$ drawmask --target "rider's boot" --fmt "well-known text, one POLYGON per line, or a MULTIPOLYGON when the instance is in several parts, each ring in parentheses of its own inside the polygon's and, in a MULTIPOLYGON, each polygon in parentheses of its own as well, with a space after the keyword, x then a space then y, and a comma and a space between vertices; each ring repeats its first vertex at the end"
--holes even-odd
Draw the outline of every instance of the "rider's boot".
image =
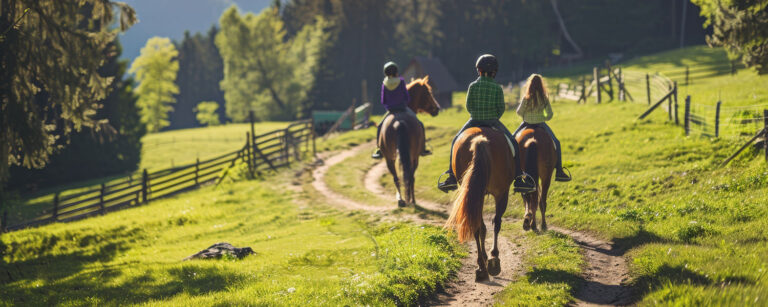
POLYGON ((380 148, 377 148, 373 154, 370 156, 374 159, 381 159, 382 157, 381 151, 380 148))
POLYGON ((425 156, 432 155, 432 151, 430 150, 425 146, 422 151, 420 155, 423 156, 425 156))
POLYGON ((536 186, 534 181, 532 177, 523 171, 522 175, 515 177, 513 184, 513 188, 514 192, 528 194, 526 193, 531 193, 536 191, 536 186))
POLYGON ((561 182, 567 182, 572 180, 571 176, 566 173, 565 173, 563 168, 558 168, 556 171, 555 176, 555 180, 561 182))
POLYGON ((450 191, 455 190, 458 188, 458 184, 456 179, 452 171, 448 170, 443 174, 449 176, 443 182, 439 182, 437 188, 446 193, 450 191))

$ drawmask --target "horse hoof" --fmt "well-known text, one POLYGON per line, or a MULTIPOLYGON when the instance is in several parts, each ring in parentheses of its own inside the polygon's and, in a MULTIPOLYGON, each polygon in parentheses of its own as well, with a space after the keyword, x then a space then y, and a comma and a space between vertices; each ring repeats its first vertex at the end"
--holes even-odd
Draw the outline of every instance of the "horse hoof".
POLYGON ((531 229, 530 219, 529 221, 529 219, 525 219, 523 222, 523 227, 524 231, 527 231, 531 229))
POLYGON ((487 261, 488 273, 492 276, 497 276, 500 274, 501 270, 500 264, 500 260, 501 259, 493 257, 495 258, 492 258, 487 261))
POLYGON ((398 203, 398 207, 399 207, 403 208, 407 206, 406 202, 402 200, 399 200, 398 203))
POLYGON ((548 229, 547 225, 546 223, 542 223, 541 228, 542 231, 547 231, 548 229))
POLYGON ((475 281, 478 282, 488 281, 490 278, 488 272, 479 270, 476 270, 476 277, 475 281))

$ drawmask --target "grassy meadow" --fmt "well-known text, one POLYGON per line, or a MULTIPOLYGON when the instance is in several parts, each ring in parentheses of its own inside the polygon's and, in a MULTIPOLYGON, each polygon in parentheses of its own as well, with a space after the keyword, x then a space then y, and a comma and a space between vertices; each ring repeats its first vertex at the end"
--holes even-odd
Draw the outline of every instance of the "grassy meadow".
MULTIPOLYGON (((0 242, 3 258, 0 277, 0 305, 217 305, 391 305, 416 303, 448 279, 465 253, 451 235, 432 227, 407 224, 388 224, 359 213, 342 213, 324 206, 314 194, 273 188, 262 181, 246 181, 203 189, 101 217, 4 234, 0 242), (219 241, 253 247, 257 254, 241 260, 184 261, 180 259, 219 241)), ((574 179, 571 183, 554 183, 549 193, 548 223, 561 227, 584 231, 617 244, 627 260, 637 305, 687 306, 692 305, 766 305, 768 249, 768 169, 760 151, 752 147, 724 168, 718 165, 747 139, 736 134, 717 139, 697 134, 686 137, 682 127, 668 121, 663 108, 641 121, 634 120, 647 108, 643 84, 627 84, 637 103, 614 102, 580 104, 560 99, 552 105, 556 114, 550 125, 561 141, 565 166, 571 169, 574 179)), ((496 296, 497 305, 567 306, 584 282, 580 275, 587 262, 571 238, 552 232, 523 234, 520 225, 506 223, 502 232, 519 247, 526 271, 496 296)), ((723 74, 710 63, 724 60, 723 50, 694 47, 629 60, 621 64, 624 71, 648 72, 680 70, 684 65, 713 67, 709 73, 698 73, 692 84, 680 88, 681 97, 689 94, 696 103, 717 102, 738 106, 768 103, 768 78, 743 69, 735 75, 723 74)), ((420 116, 427 126, 427 137, 435 155, 421 158, 416 177, 417 198, 449 204, 453 196, 436 190, 437 177, 446 169, 450 140, 469 115, 465 111, 452 107, 436 117, 420 116)), ((371 165, 370 152, 362 152, 341 165, 331 168, 326 179, 331 188, 354 199, 391 207, 365 190, 361 178, 371 165)), ((318 150, 338 150, 373 140, 374 129, 345 133, 318 143, 318 150)), ((576 68, 553 74, 549 84, 576 79, 583 72, 576 68)), ((519 195, 511 196, 507 216, 521 218, 523 210, 519 195)), ((501 120, 512 130, 521 120, 509 109, 501 120)), ((270 179, 286 186, 292 171, 270 179)), ((381 178, 388 190, 392 188, 391 177, 381 178)))
MULTIPOLYGON (((613 241, 624 250, 631 272, 631 283, 638 305, 764 305, 768 288, 765 275, 768 268, 768 208, 768 169, 760 151, 752 147, 724 168, 718 165, 745 141, 746 137, 735 135, 719 138, 696 135, 686 137, 682 127, 668 121, 666 112, 660 108, 642 121, 635 120, 647 107, 644 94, 635 96, 639 103, 612 102, 596 105, 593 97, 587 106, 561 100, 554 103, 555 118, 549 123, 564 146, 564 164, 573 172, 574 180, 569 183, 554 183, 550 191, 548 221, 554 225, 589 232, 599 237, 613 241)), ((499 304, 564 305, 579 286, 578 275, 583 262, 570 239, 550 233, 540 235, 527 234, 522 240, 527 246, 524 257, 529 271, 498 296, 499 304)), ((713 69, 708 73, 702 73, 688 86, 680 86, 680 93, 692 96, 693 101, 715 103, 719 98, 725 104, 740 106, 768 103, 768 76, 757 76, 753 71, 739 70, 735 76, 713 69)), ((437 177, 447 168, 450 139, 468 116, 467 112, 450 109, 435 118, 423 117, 435 154, 421 159, 416 178, 418 197, 448 204, 454 195, 440 193, 435 187, 437 177)), ((621 64, 625 71, 650 72, 679 69, 685 65, 705 67, 726 58, 723 50, 693 47, 630 60, 621 64)), ((336 188, 358 198, 365 198, 362 183, 352 180, 336 188)), ((512 196, 507 215, 521 218, 523 209, 519 196, 512 196)), ((509 109, 501 120, 511 129, 515 129, 521 120, 509 109)), ((571 75, 558 75, 548 81, 552 84, 564 80, 578 80, 579 71, 570 71, 571 75)), ((363 152, 351 161, 362 166, 370 163, 363 152)), ((507 233, 517 234, 521 225, 507 225, 507 233)), ((391 178, 387 175, 381 181, 392 190, 391 178)), ((631 93, 633 88, 646 88, 644 84, 629 84, 631 93)))
POLYGON ((208 187, 138 207, 73 223, 51 225, 4 234, 0 241, 0 272, 0 305, 108 305, 160 305, 164 306, 219 305, 399 305, 424 299, 443 283, 460 266, 459 259, 464 253, 453 237, 438 228, 402 223, 381 223, 364 214, 343 213, 323 205, 314 194, 285 189, 293 178, 294 170, 260 181, 254 180, 208 187), (236 246, 251 246, 256 253, 241 260, 234 259, 181 261, 186 257, 216 242, 229 242, 236 246))

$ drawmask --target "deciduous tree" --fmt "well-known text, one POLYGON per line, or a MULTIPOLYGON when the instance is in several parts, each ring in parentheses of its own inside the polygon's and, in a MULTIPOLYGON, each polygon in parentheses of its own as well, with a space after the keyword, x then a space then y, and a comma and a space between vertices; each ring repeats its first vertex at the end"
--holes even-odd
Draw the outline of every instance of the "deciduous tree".
POLYGON ((139 84, 134 91, 139 97, 138 104, 141 110, 141 119, 149 132, 156 132, 169 125, 168 113, 174 108, 170 105, 176 101, 174 95, 179 92, 175 81, 179 67, 177 59, 178 52, 174 46, 168 38, 154 37, 148 40, 145 46, 141 50, 140 56, 134 60, 129 71, 136 74, 136 80, 139 84))

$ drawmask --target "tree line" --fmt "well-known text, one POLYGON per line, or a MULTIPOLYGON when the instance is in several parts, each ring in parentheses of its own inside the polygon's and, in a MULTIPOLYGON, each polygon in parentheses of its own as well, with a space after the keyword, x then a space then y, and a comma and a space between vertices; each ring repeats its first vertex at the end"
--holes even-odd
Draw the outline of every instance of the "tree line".
POLYGON ((141 148, 140 139, 145 132, 245 121, 250 110, 255 112, 258 120, 289 120, 306 117, 312 109, 345 109, 352 101, 373 100, 381 77, 381 64, 394 59, 403 70, 413 56, 438 57, 457 80, 465 84, 474 79, 474 60, 481 53, 494 53, 500 58, 500 81, 518 81, 528 73, 578 60, 603 57, 609 53, 639 54, 705 41, 702 23, 713 28, 707 43, 726 46, 732 55, 765 72, 766 1, 742 0, 693 0, 695 7, 684 1, 551 0, 547 1, 509 0, 300 0, 278 1, 260 13, 242 13, 234 6, 222 14, 218 24, 206 33, 186 34, 180 43, 158 38, 149 40, 142 53, 131 65, 118 59, 120 50, 116 35, 136 21, 135 11, 123 3, 104 0, 63 1, 0 0, 0 128, 0 183, 18 187, 26 184, 83 179, 134 170, 138 164, 141 148), (136 78, 123 77, 128 69, 136 78))

